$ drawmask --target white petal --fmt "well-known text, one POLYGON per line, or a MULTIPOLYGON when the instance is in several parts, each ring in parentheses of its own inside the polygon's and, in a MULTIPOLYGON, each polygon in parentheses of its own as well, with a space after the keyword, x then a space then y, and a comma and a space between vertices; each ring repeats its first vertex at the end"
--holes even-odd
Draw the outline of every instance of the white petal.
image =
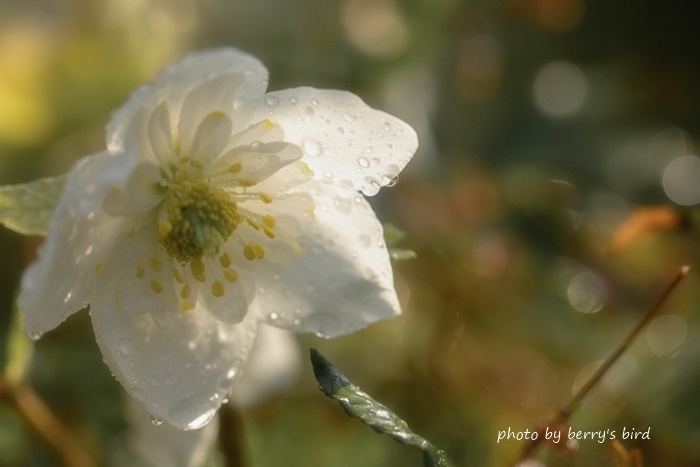
POLYGON ((154 207, 162 200, 163 196, 159 190, 161 177, 159 170, 155 165, 150 162, 140 162, 129 175, 123 186, 115 186, 108 192, 102 207, 107 214, 118 216, 123 216, 128 214, 146 211, 154 207))
POLYGON ((170 114, 166 102, 162 101, 160 105, 153 111, 148 120, 148 134, 150 145, 154 160, 162 167, 168 167, 175 158, 174 147, 170 114))
POLYGON ((285 140, 300 146, 305 154, 303 161, 307 163, 319 181, 331 174, 336 184, 348 184, 368 195, 375 195, 381 186, 390 184, 412 157, 417 147, 417 137, 413 129, 403 121, 381 111, 370 108, 360 98, 349 92, 308 88, 298 88, 269 93, 255 101, 245 105, 252 111, 251 122, 267 119, 284 128, 285 140))
POLYGON ((293 335, 286 331, 266 325, 261 325, 245 371, 233 390, 231 402, 240 407, 248 407, 259 404, 267 400, 286 389, 294 383, 302 366, 302 359, 297 342, 293 335))
POLYGON ((266 179, 287 165, 302 158, 301 150, 295 145, 282 142, 274 142, 272 143, 257 143, 245 146, 238 146, 220 157, 212 167, 212 172, 218 174, 215 178, 218 184, 233 186, 252 186, 266 179), (230 169, 235 166, 235 170, 230 169))
POLYGON ((190 152, 191 156, 200 160, 207 165, 219 155, 227 143, 231 135, 232 124, 230 119, 223 112, 213 112, 206 116, 201 122, 197 128, 190 152))
POLYGON ((375 321, 393 316, 401 312, 394 287, 392 270, 383 237, 382 227, 368 203, 361 194, 349 199, 338 197, 329 185, 317 184, 312 194, 316 203, 316 222, 297 240, 302 250, 300 257, 281 264, 261 264, 257 280, 267 293, 257 295, 251 307, 251 313, 262 313, 268 323, 291 331, 312 332, 324 337, 333 337, 360 329, 375 321))
POLYGON ((205 116, 213 111, 220 110, 228 113, 232 111, 235 104, 234 100, 246 100, 262 95, 267 87, 268 73, 263 64, 253 56, 232 47, 194 53, 160 73, 152 83, 142 86, 133 93, 125 104, 113 114, 107 129, 107 146, 110 151, 116 151, 135 141, 148 142, 147 123, 153 111, 163 102, 167 102, 174 124, 182 118, 187 119, 187 138, 191 138, 198 124, 205 116), (189 104, 185 102, 189 94, 189 104))
POLYGON ((201 466, 209 450, 216 439, 218 428, 217 423, 212 423, 198 430, 183 431, 167 424, 158 425, 151 416, 144 411, 142 407, 130 398, 127 402, 129 429, 127 436, 127 440, 131 448, 145 461, 152 467, 194 467, 201 466))
POLYGON ((196 429, 202 427, 212 419, 244 367, 255 336, 257 321, 246 320, 236 325, 222 323, 198 303, 193 310, 178 314, 171 327, 163 329, 156 324, 149 314, 130 316, 120 311, 115 302, 113 280, 101 283, 97 298, 90 311, 97 341, 112 372, 129 394, 142 404, 150 415, 181 429, 196 429))
POLYGON ((19 307, 22 312, 25 328, 29 334, 37 336, 54 328, 70 315, 88 305, 91 301, 95 283, 97 266, 111 247, 111 234, 119 229, 118 220, 102 214, 101 205, 110 182, 125 176, 124 169, 128 167, 119 163, 119 159, 106 153, 101 153, 83 159, 76 164, 69 174, 60 200, 52 219, 51 227, 46 240, 39 251, 39 258, 26 270, 22 279, 22 289, 19 299, 19 307))

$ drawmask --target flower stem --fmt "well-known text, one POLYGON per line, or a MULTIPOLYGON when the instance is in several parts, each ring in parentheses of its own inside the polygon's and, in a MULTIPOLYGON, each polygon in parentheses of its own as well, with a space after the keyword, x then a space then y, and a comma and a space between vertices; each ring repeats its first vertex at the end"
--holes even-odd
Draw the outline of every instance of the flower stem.
POLYGON ((533 456, 544 440, 543 431, 548 427, 560 427, 567 421, 582 401, 588 394, 600 381, 611 367, 636 339, 643 329, 660 309, 674 290, 687 275, 691 266, 682 266, 657 300, 648 310, 636 325, 620 343, 591 377, 578 391, 567 404, 564 408, 558 410, 556 416, 538 430, 539 436, 525 445, 516 464, 533 456))
POLYGON ((4 379, 0 378, 0 399, 9 403, 25 422, 50 449, 64 467, 96 467, 97 463, 72 434, 68 428, 56 417, 31 386, 24 384, 13 385, 4 379))
POLYGON ((242 467, 246 465, 243 441, 244 427, 240 411, 230 403, 222 406, 219 412, 219 433, 218 437, 219 443, 219 450, 222 455, 225 467, 242 467))

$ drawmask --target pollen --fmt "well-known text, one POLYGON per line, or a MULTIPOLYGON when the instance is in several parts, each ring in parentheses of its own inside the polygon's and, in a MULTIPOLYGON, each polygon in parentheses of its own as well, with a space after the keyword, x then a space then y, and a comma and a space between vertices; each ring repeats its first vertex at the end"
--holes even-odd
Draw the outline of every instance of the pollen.
POLYGON ((235 283, 237 281, 238 277, 238 273, 235 271, 230 269, 226 269, 225 271, 224 269, 224 276, 227 281, 231 283, 235 283))
POLYGON ((264 193, 260 193, 259 196, 260 200, 264 203, 266 204, 270 204, 273 200, 271 196, 264 193))
POLYGON ((250 261, 254 261, 256 259, 262 259, 265 255, 265 250, 263 246, 259 244, 248 244, 244 247, 243 251, 245 258, 250 261))
POLYGON ((152 290, 157 294, 161 293, 163 289, 163 288, 162 284, 158 281, 157 280, 153 280, 150 285, 152 290))
POLYGON ((139 267, 136 267, 136 277, 140 279, 144 277, 145 272, 145 268, 141 266, 137 266, 139 267))
POLYGON ((157 272, 161 270, 162 269, 162 265, 161 261, 154 257, 150 257, 149 260, 149 267, 152 271, 157 272))
POLYGON ((191 293, 191 289, 189 285, 190 284, 185 284, 181 290, 180 295, 183 299, 187 299, 190 297, 191 293))
POLYGON ((212 294, 216 297, 220 297, 224 295, 225 291, 225 287, 223 283, 219 281, 215 281, 212 285, 211 288, 212 294))
POLYGON ((198 259, 199 260, 194 260, 190 262, 190 267, 192 275, 197 281, 202 282, 206 282, 205 266, 204 262, 198 259))
POLYGON ((232 265, 232 261, 230 255, 226 252, 224 252, 219 258, 219 262, 222 268, 227 268, 232 265))

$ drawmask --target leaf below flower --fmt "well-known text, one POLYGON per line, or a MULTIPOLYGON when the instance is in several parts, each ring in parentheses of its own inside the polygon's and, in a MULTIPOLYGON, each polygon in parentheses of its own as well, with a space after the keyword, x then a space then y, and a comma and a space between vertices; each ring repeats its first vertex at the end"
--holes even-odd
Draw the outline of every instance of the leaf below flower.
POLYGON ((21 234, 30 235, 47 235, 51 218, 60 197, 66 176, 49 178, 40 179, 29 183, 5 186, 0 187, 0 223, 21 234))
POLYGON ((320 384, 320 388, 325 395, 338 401, 345 412, 350 416, 358 419, 379 433, 387 434, 399 443, 416 447, 423 452, 424 465, 431 467, 447 467, 451 465, 445 453, 425 439, 411 431, 407 423, 382 404, 376 401, 354 384, 315 349, 310 349, 311 360, 315 376, 320 384))

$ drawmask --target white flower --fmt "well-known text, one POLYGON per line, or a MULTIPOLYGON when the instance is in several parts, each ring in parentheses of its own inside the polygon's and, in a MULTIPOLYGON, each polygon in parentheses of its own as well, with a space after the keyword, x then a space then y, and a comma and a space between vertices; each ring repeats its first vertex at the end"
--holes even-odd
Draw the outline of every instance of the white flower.
POLYGON ((80 160, 69 174, 39 259, 24 274, 19 302, 27 331, 35 338, 52 329, 77 310, 89 306, 96 337, 108 366, 127 391, 154 417, 186 430, 201 427, 212 418, 244 367, 259 321, 296 332, 312 332, 328 337, 348 333, 400 312, 380 223, 360 191, 371 196, 397 176, 417 148, 415 132, 402 121, 369 107, 349 92, 298 88, 264 94, 268 71, 256 58, 232 48, 196 53, 161 73, 152 84, 140 87, 114 115, 107 129, 107 151, 80 160))

